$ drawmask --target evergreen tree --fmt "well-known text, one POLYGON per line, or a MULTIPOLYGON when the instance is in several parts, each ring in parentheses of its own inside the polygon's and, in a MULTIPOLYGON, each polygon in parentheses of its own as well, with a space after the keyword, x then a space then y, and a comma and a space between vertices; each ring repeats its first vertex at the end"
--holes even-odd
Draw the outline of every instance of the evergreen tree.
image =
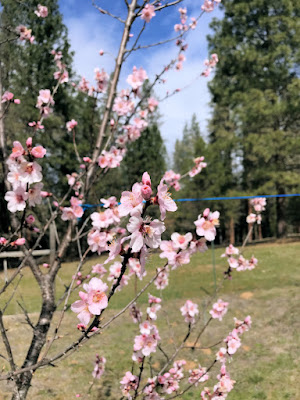
POLYGON ((128 146, 128 150, 122 164, 124 184, 127 188, 132 186, 136 182, 140 182, 143 173, 147 169, 152 181, 152 187, 157 187, 166 170, 166 149, 158 125, 157 121, 152 121, 142 134, 139 139, 128 146))
MULTIPOLYGON (((299 45, 300 35, 299 28, 300 0, 275 0, 271 2, 264 0, 223 0, 222 7, 224 11, 224 20, 216 20, 211 24, 215 34, 209 38, 210 50, 221 55, 215 76, 210 85, 214 109, 226 109, 233 127, 238 146, 236 154, 241 156, 242 179, 241 183, 243 191, 253 194, 272 193, 285 193, 295 190, 299 187, 299 111, 299 94, 300 82, 297 72, 300 56, 299 45)), ((285 199, 277 199, 276 205, 277 221, 277 233, 280 237, 286 233, 285 210, 285 199)), ((223 143, 226 147, 227 140, 223 143)))

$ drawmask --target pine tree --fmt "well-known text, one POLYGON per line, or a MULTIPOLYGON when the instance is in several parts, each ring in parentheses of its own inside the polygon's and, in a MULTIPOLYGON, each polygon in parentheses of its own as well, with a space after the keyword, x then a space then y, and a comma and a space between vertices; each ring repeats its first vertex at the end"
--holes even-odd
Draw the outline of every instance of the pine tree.
MULTIPOLYGON (((234 130, 239 149, 238 152, 241 157, 242 179, 242 190, 256 194, 265 192, 286 193, 299 187, 299 111, 299 94, 300 82, 297 72, 300 56, 299 45, 300 35, 299 28, 300 0, 275 0, 271 2, 266 0, 223 0, 222 5, 224 16, 223 20, 216 20, 211 24, 215 34, 209 38, 210 50, 221 55, 214 79, 210 85, 214 108, 226 108, 234 125, 234 130)), ((282 198, 276 201, 277 221, 277 235, 282 236, 286 234, 285 202, 282 198)))

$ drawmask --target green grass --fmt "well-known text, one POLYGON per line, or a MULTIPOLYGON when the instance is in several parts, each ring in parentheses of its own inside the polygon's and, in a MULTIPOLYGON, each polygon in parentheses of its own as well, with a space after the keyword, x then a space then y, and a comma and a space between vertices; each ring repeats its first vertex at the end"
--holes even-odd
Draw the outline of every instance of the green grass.
MULTIPOLYGON (((299 344, 300 321, 299 317, 300 247, 298 243, 269 244, 246 248, 245 256, 249 257, 254 253, 260 263, 255 270, 235 273, 231 281, 227 281, 219 296, 230 303, 228 312, 222 322, 213 321, 201 339, 201 346, 207 347, 226 337, 233 326, 233 317, 242 318, 249 314, 253 317, 253 328, 242 337, 242 345, 228 366, 232 379, 236 380, 236 387, 227 398, 231 400, 270 399, 274 400, 285 399, 300 400, 299 379, 299 344)), ((131 321, 126 313, 106 330, 59 364, 57 368, 47 368, 37 371, 32 383, 29 399, 74 399, 77 393, 86 394, 89 384, 93 382, 91 374, 95 352, 107 357, 107 371, 100 381, 95 382, 89 399, 120 399, 119 382, 126 370, 131 370, 131 356, 133 340, 138 328, 131 321)), ((211 252, 195 255, 190 264, 171 272, 169 287, 162 292, 163 300, 163 309, 168 310, 169 326, 167 326, 165 313, 160 310, 157 323, 165 352, 171 355, 174 348, 173 337, 178 344, 186 332, 186 326, 183 322, 179 309, 187 298, 197 302, 202 316, 201 325, 208 316, 205 304, 208 298, 207 293, 213 293, 214 283, 211 252)), ((8 335, 17 354, 16 361, 20 365, 26 352, 31 335, 30 328, 26 325, 17 300, 26 306, 33 320, 36 320, 40 302, 39 290, 33 281, 29 270, 25 269, 14 299, 8 307, 5 319, 8 335)), ((55 342, 49 354, 55 354, 79 334, 76 329, 77 320, 76 315, 69 311, 66 315, 60 334, 60 339, 55 342)), ((129 302, 134 292, 134 284, 133 279, 126 288, 116 294, 103 316, 104 321, 129 302)), ((203 366, 209 365, 214 358, 217 347, 211 351, 197 350, 192 353, 186 349, 177 357, 189 359, 188 370, 199 363, 203 366)), ((77 267, 75 262, 62 265, 57 286, 57 298, 63 291, 63 282, 67 283, 77 267)), ((227 262, 219 256, 225 249, 215 249, 217 280, 221 280, 227 262)), ((154 253, 147 268, 149 278, 154 274, 154 268, 164 264, 154 253)), ((158 351, 152 358, 153 369, 157 372, 164 358, 158 351)), ((185 395, 181 399, 199 399, 202 385, 185 395)), ((0 399, 9 399, 9 387, 0 381, 0 399)), ((211 371, 211 379, 205 385, 211 387, 216 383, 217 367, 211 371)), ((138 299, 145 316, 147 294, 138 299)), ((89 272, 91 266, 100 259, 89 260, 84 271, 89 272)), ((0 367, 5 372, 8 368, 5 362, 0 358, 0 367)), ((151 294, 161 296, 153 285, 150 290, 151 294)), ((71 302, 79 297, 74 293, 71 302)), ((0 353, 4 355, 4 351, 0 344, 0 353)), ((143 284, 138 282, 138 289, 143 284)), ((9 298, 9 291, 4 297, 9 298)), ((150 371, 147 364, 146 371, 150 371)))

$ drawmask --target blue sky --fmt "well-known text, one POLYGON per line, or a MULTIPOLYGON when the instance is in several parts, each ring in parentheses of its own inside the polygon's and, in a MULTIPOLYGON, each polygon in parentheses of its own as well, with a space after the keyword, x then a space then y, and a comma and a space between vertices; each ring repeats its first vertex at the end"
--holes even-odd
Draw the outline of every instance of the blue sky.
MULTIPOLYGON (((93 72, 96 67, 104 68, 109 74, 113 69, 114 65, 113 56, 116 56, 122 32, 122 24, 105 15, 100 14, 98 10, 93 7, 91 0, 59 0, 60 8, 64 17, 64 21, 68 28, 72 48, 75 52, 74 66, 77 73, 93 81, 93 72), (100 57, 99 52, 100 48, 111 55, 100 57)), ((160 128, 170 155, 173 151, 176 139, 182 137, 182 132, 185 122, 190 120, 193 113, 196 113, 203 134, 205 134, 210 111, 209 104, 210 98, 207 86, 208 78, 200 78, 188 88, 160 104, 161 120, 162 124, 160 128)), ((213 12, 204 14, 200 20, 197 29, 190 34, 188 38, 189 47, 186 53, 187 60, 182 71, 171 71, 165 76, 167 80, 166 84, 157 86, 155 93, 158 98, 163 98, 167 90, 171 92, 175 89, 184 87, 193 81, 196 76, 203 70, 203 61, 208 55, 206 36, 210 31, 209 24, 213 17, 221 18, 221 13, 218 9, 213 12)), ((138 67, 142 66, 147 72, 150 79, 154 77, 178 52, 174 42, 148 50, 142 50, 132 53, 123 69, 119 89, 127 88, 126 78, 134 65, 138 67)), ((174 36, 174 24, 179 22, 178 5, 160 12, 151 20, 143 34, 141 44, 149 44, 174 36)), ((126 11, 123 0, 99 0, 98 4, 116 15, 123 16, 126 11)), ((188 0, 183 3, 186 5, 189 17, 198 17, 203 0, 188 0)), ((134 35, 142 24, 142 20, 138 20, 134 35)))

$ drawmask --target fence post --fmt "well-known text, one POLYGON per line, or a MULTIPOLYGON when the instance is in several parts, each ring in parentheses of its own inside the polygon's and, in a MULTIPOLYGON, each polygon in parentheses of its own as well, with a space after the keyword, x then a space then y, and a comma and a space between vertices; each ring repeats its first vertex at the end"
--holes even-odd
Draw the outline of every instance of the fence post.
POLYGON ((5 257, 3 260, 3 265, 5 280, 6 284, 8 281, 8 267, 7 260, 5 257))

